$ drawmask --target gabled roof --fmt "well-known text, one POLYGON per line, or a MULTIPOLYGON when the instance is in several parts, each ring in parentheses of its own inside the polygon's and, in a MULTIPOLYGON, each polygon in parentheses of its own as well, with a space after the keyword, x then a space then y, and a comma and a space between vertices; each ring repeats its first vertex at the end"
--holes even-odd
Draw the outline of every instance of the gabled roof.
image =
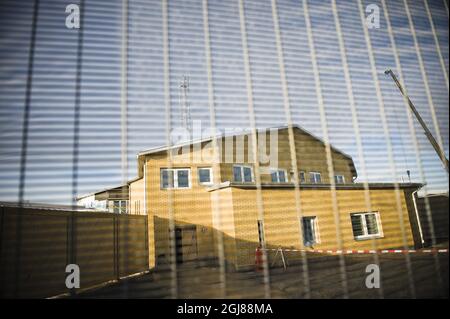
MULTIPOLYGON (((214 138, 222 138, 227 137, 245 135, 253 133, 251 130, 243 130, 245 131, 234 134, 219 134, 200 139, 195 139, 187 141, 170 146, 161 146, 152 148, 139 152, 137 155, 138 158, 142 156, 157 153, 190 145, 193 145, 198 143, 202 143, 210 141, 214 138)), ((325 145, 325 142, 320 138, 303 128, 295 124, 291 126, 293 129, 297 129, 306 134, 310 136, 325 145)), ((282 126, 273 127, 265 128, 259 128, 255 130, 258 132, 264 132, 272 130, 281 130, 288 129, 290 125, 284 125, 282 126)), ((330 144, 331 149, 340 154, 352 160, 351 156, 340 150, 331 145, 330 144)))
POLYGON ((81 195, 76 197, 77 201, 78 200, 91 196, 99 194, 105 192, 121 188, 126 187, 128 187, 128 183, 126 184, 122 184, 106 188, 100 190, 95 192, 93 192, 86 194, 81 195))

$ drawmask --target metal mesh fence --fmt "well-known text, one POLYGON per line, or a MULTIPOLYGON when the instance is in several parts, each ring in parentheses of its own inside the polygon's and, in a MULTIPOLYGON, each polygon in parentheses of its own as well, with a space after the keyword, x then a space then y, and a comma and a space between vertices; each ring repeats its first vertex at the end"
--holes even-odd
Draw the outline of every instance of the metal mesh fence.
POLYGON ((2 211, 0 245, 1 293, 2 297, 70 297, 209 298, 337 298, 448 297, 448 0, 315 1, 311 0, 157 0, 77 1, 48 0, 6 1, 0 2, 0 196, 2 211), (77 264, 81 278, 80 287, 68 287, 66 265, 77 264))

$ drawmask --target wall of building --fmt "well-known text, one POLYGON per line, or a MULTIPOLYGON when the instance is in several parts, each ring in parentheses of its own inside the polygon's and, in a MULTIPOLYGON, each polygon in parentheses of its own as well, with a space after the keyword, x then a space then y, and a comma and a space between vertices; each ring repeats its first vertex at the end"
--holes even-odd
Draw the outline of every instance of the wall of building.
POLYGON ((136 215, 146 215, 145 208, 144 192, 145 192, 144 182, 143 178, 137 180, 130 183, 129 186, 129 214, 136 215))
POLYGON ((211 192, 212 213, 214 237, 214 245, 215 255, 219 258, 217 259, 223 258, 229 265, 236 265, 236 238, 233 206, 232 189, 230 188, 226 188, 211 192))
POLYGON ((92 208, 103 211, 107 211, 108 209, 108 205, 107 200, 97 200, 95 196, 96 195, 91 195, 77 200, 77 205, 80 206, 87 208, 92 208))
MULTIPOLYGON (((204 150, 191 148, 173 150, 170 163, 166 152, 147 156, 145 163, 145 171, 147 212, 154 223, 154 242, 149 244, 154 250, 154 257, 156 264, 161 257, 167 262, 173 261, 175 239, 170 237, 170 228, 195 226, 198 259, 208 259, 223 256, 229 264, 248 266, 254 264, 254 252, 258 244, 258 233, 257 222, 258 218, 257 193, 255 189, 231 188, 224 188, 210 192, 207 186, 201 185, 198 180, 198 168, 212 166, 205 161, 196 162, 200 157, 198 153, 204 150), (189 168, 191 173, 190 180, 191 184, 188 189, 161 189, 160 169, 169 167, 178 168, 189 168)), ((397 208, 397 198, 394 189, 372 189, 369 194, 371 207, 367 207, 364 189, 341 190, 334 192, 339 221, 336 223, 333 205, 333 192, 326 189, 314 189, 302 188, 300 196, 301 213, 297 211, 293 188, 263 188, 262 193, 262 205, 264 213, 264 225, 266 243, 269 247, 296 248, 303 248, 303 240, 301 232, 300 214, 304 216, 316 216, 320 240, 313 248, 322 249, 349 249, 395 248, 415 245, 410 224, 411 206, 402 189, 398 195, 400 214, 397 208), (350 213, 364 212, 379 211, 383 233, 381 238, 366 240, 355 240, 353 234, 350 213)), ((299 170, 322 172, 322 183, 329 183, 328 172, 324 145, 303 131, 295 129, 297 156, 299 170)), ((291 166, 289 151, 288 130, 280 130, 278 134, 278 167, 285 167, 289 173, 291 166)), ((351 181, 354 174, 352 161, 341 153, 332 151, 335 173, 344 175, 347 183, 351 181)), ((220 170, 214 170, 214 182, 232 180, 232 164, 220 164, 220 170)), ((142 192, 143 184, 131 186, 130 198, 136 198, 132 193, 136 191, 142 192)), ((245 163, 249 160, 248 153, 248 144, 244 138, 243 150, 245 163)), ((262 182, 270 182, 270 174, 262 174, 262 182)), ((232 160, 236 160, 236 147, 234 147, 232 160)))
MULTIPOLYGON (((331 190, 312 190, 302 189, 300 193, 300 199, 301 215, 306 216, 317 216, 320 239, 320 243, 314 246, 315 249, 382 249, 414 246, 413 238, 405 196, 402 190, 399 198, 401 211, 399 215, 395 193, 393 189, 376 190, 370 190, 370 210, 366 204, 364 190, 336 190, 337 207, 339 214, 339 223, 335 222, 333 210, 332 194, 331 190), (350 213, 364 212, 371 211, 379 211, 383 234, 381 238, 366 240, 355 240, 353 234, 350 213), (337 224, 340 229, 341 247, 339 247, 337 237, 337 224)), ((293 189, 262 189, 265 240, 268 248, 291 248, 300 249, 304 248, 301 232, 300 216, 297 211, 293 189)), ((258 216, 256 196, 257 192, 253 189, 242 189, 233 187, 232 191, 237 255, 237 265, 241 267, 254 265, 254 253, 258 243, 258 231, 257 224, 258 216)))
MULTIPOLYGON (((313 171, 321 173, 322 183, 330 183, 325 147, 323 143, 310 135, 294 127, 294 133, 296 152, 296 156, 298 171, 304 171, 306 174, 307 182, 309 182, 309 172, 313 171)), ((270 168, 276 168, 285 169, 291 182, 290 172, 293 169, 292 164, 288 131, 287 129, 282 129, 277 132, 278 136, 276 149, 278 153, 276 157, 278 162, 276 166, 270 163, 268 159, 260 163, 261 173, 261 183, 271 183, 270 168)), ((248 135, 234 138, 233 158, 235 162, 231 163, 225 161, 225 153, 222 157, 221 170, 222 182, 229 181, 233 181, 233 167, 234 163, 248 163, 251 158, 252 148, 248 141, 250 137, 248 135), (244 160, 237 160, 239 156, 244 160)), ((351 159, 332 149, 332 158, 334 170, 334 175, 344 175, 346 183, 353 183, 352 161, 351 159)), ((260 134, 266 134, 265 146, 268 155, 270 148, 270 137, 269 132, 260 134)), ((222 144, 223 150, 228 150, 224 141, 222 144)), ((257 150, 261 150, 260 144, 257 150)))
POLYGON ((443 194, 441 195, 430 195, 426 197, 421 197, 417 199, 418 210, 422 226, 425 243, 429 245, 434 242, 439 243, 448 242, 449 236, 449 199, 448 194, 443 194), (428 202, 428 210, 426 202, 428 202))
POLYGON ((146 160, 145 167, 146 185, 147 183, 146 193, 147 211, 148 215, 154 217, 155 229, 155 243, 156 259, 161 258, 170 259, 171 245, 175 243, 169 236, 169 228, 177 226, 182 226, 195 225, 196 229, 196 236, 198 259, 207 259, 215 257, 214 244, 214 239, 212 227, 211 198, 210 194, 207 190, 207 186, 201 185, 198 180, 198 168, 211 166, 204 162, 197 163, 193 163, 183 158, 175 152, 171 164, 167 159, 167 154, 165 153, 154 154, 146 160), (179 168, 191 168, 191 187, 187 189, 161 189, 160 170, 168 167, 179 168), (171 219, 175 224, 170 225, 171 219))

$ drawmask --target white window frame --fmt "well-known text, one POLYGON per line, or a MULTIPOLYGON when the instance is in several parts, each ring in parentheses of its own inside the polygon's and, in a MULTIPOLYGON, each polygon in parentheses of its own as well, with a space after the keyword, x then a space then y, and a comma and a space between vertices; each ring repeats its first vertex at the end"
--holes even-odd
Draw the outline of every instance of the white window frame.
POLYGON ((254 175, 253 166, 249 165, 235 164, 237 165, 233 165, 232 171, 233 177, 233 182, 240 183, 254 183, 254 175), (251 172, 251 180, 250 182, 246 182, 244 178, 244 168, 250 168, 251 172), (241 177, 242 181, 235 181, 234 178, 234 169, 235 167, 239 167, 240 169, 241 177))
POLYGON ((345 184, 345 176, 343 175, 336 175, 334 176, 335 180, 335 184, 345 184), (337 181, 339 180, 340 177, 342 180, 342 182, 337 181))
POLYGON ((286 169, 282 169, 274 168, 275 169, 270 169, 271 182, 274 183, 285 183, 289 182, 288 174, 286 169), (285 181, 280 181, 280 177, 279 173, 282 172, 284 172, 285 177, 285 181), (277 179, 277 181, 275 182, 272 181, 272 174, 275 173, 276 173, 277 179))
POLYGON ((303 245, 305 244, 305 240, 303 232, 304 230, 304 219, 313 219, 314 227, 313 225, 314 235, 314 239, 315 241, 311 246, 318 244, 321 242, 320 235, 319 227, 318 218, 317 216, 303 216, 299 219, 301 220, 302 240, 303 245))
POLYGON ((322 180, 321 173, 316 171, 310 171, 309 173, 309 177, 310 183, 315 184, 321 184, 322 182, 322 180), (320 176, 320 182, 318 182, 317 183, 316 178, 315 176, 318 175, 320 176), (313 174, 314 176, 314 182, 313 182, 311 177, 312 177, 313 174))
POLYGON ((112 206, 112 212, 115 213, 117 212, 113 211, 117 208, 120 211, 116 213, 119 214, 126 214, 128 210, 128 205, 127 200, 112 200, 113 205, 112 206), (122 209, 124 205, 125 210, 126 211, 122 212, 122 209), (118 202, 118 206, 115 205, 116 202, 118 202))
POLYGON ((191 187, 191 169, 189 168, 161 168, 160 171, 160 188, 164 190, 165 189, 190 189, 191 187), (172 171, 173 173, 174 183, 173 187, 163 187, 163 179, 162 177, 163 171, 172 171), (188 185, 186 188, 185 186, 181 187, 178 186, 178 171, 182 171, 187 169, 188 173, 188 185))
POLYGON ((212 167, 200 167, 196 170, 198 170, 198 180, 200 185, 212 185, 213 183, 213 172, 212 167), (200 170, 209 170, 210 178, 210 182, 201 182, 200 177, 200 170))
POLYGON ((353 233, 355 241, 356 240, 361 240, 377 238, 382 238, 383 236, 383 232, 382 228, 380 215, 378 211, 372 211, 374 212, 369 212, 351 213, 350 216, 350 221, 352 228, 352 233, 353 231, 353 224, 351 220, 352 215, 353 216, 362 216, 361 221, 362 219, 362 229, 364 233, 363 235, 355 236, 353 233), (371 214, 375 215, 377 224, 377 228, 378 232, 377 234, 368 234, 367 222, 366 221, 365 215, 368 215, 371 214))

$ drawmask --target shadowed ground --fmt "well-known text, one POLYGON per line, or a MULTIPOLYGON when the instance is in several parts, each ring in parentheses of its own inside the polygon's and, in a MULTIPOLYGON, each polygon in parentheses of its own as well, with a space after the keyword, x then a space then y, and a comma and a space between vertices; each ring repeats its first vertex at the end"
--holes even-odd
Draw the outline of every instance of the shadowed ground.
MULTIPOLYGON (((305 263, 301 262, 294 265, 289 265, 286 271, 279 263, 270 269, 270 298, 306 298, 308 289, 305 283, 309 282, 310 298, 344 298, 344 292, 343 283, 347 283, 348 298, 413 298, 413 290, 416 298, 448 298, 448 254, 440 254, 436 255, 426 254, 409 255, 411 277, 409 274, 406 257, 402 254, 379 255, 379 261, 382 289, 368 289, 365 284, 367 273, 365 272, 367 264, 375 264, 374 255, 353 255, 342 258, 338 256, 308 256, 307 264, 308 272, 304 271, 305 263), (346 267, 340 267, 343 259, 346 267)), ((201 266, 195 263, 177 265, 177 298, 265 298, 264 272, 253 271, 239 272, 225 272, 225 281, 221 280, 220 267, 208 266, 201 266)), ((172 271, 166 266, 162 266, 152 272, 138 277, 127 279, 115 284, 80 294, 79 298, 171 298, 172 271)))

